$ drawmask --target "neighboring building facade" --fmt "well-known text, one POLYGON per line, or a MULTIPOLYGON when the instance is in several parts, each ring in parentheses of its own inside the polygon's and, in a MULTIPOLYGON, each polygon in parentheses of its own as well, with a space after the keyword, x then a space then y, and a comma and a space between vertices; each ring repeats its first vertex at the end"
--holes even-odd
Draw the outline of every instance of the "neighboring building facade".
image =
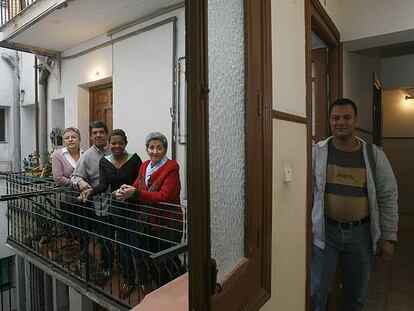
POLYGON ((1 72, 0 97, 1 102, 0 107, 1 128, 0 133, 0 171, 20 170, 22 168, 13 168, 13 155, 20 150, 20 163, 27 155, 35 153, 35 116, 34 112, 35 98, 34 56, 28 53, 2 48, 0 50, 0 68, 1 72), (13 108, 16 98, 19 102, 20 116, 20 126, 21 130, 19 147, 14 145, 15 140, 14 131, 14 117, 15 111, 13 108), (14 70, 10 62, 17 65, 17 76, 13 72, 14 70), (15 84, 19 87, 17 89, 12 86, 15 84))

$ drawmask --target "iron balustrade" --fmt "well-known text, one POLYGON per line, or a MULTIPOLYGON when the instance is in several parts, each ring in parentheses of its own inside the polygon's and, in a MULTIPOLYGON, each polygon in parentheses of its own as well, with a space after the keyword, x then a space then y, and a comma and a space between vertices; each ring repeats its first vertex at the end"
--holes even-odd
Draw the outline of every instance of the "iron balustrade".
POLYGON ((162 203, 152 206, 118 201, 110 193, 83 203, 78 200, 79 192, 73 189, 56 187, 52 180, 29 176, 22 172, 5 174, 7 194, 0 197, 0 201, 7 201, 8 217, 8 243, 12 246, 17 246, 25 250, 27 255, 48 262, 53 269, 59 269, 62 273, 75 278, 100 294, 109 298, 118 305, 128 309, 139 303, 147 293, 164 285, 187 271, 186 206, 162 203), (125 292, 121 287, 124 281, 130 285, 125 292))
POLYGON ((37 1, 38 0, 0 0, 0 26, 1 26, 6 23, 17 15, 33 3, 37 1))

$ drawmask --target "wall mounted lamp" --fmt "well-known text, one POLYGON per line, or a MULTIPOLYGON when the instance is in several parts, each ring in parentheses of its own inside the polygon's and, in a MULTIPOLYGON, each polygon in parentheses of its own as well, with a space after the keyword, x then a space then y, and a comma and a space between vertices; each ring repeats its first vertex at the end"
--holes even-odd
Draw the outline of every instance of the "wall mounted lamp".
POLYGON ((414 99, 414 96, 407 96, 409 95, 405 96, 405 100, 414 99))

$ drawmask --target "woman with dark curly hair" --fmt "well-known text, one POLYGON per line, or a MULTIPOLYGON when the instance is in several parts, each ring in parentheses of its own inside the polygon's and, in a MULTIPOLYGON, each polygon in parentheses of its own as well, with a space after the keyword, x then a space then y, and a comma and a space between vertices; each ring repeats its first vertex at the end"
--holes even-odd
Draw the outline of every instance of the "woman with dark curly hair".
MULTIPOLYGON (((99 165, 99 175, 100 181, 98 185, 81 193, 84 199, 97 194, 102 193, 108 190, 113 191, 118 190, 123 184, 132 185, 137 176, 141 166, 142 162, 140 158, 136 153, 132 154, 128 153, 125 148, 128 142, 125 132, 120 129, 114 129, 109 137, 109 147, 112 154, 101 158, 99 165)), ((108 233, 108 237, 113 238, 114 224, 116 227, 116 239, 121 242, 118 247, 123 278, 123 283, 120 289, 122 298, 125 298, 130 292, 129 288, 133 288, 135 281, 135 272, 130 247, 126 246, 132 244, 130 231, 133 227, 134 221, 129 221, 128 218, 132 219, 134 214, 130 211, 132 207, 126 202, 121 202, 116 200, 112 200, 111 213, 110 220, 110 224, 101 230, 100 234, 108 233)), ((104 267, 104 276, 110 276, 110 267, 104 267)))

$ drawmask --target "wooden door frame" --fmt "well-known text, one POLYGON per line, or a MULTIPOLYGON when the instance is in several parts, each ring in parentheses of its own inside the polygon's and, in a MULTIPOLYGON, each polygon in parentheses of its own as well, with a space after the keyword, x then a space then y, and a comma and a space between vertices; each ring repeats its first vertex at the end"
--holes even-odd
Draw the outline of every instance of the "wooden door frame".
POLYGON ((209 177, 208 122, 208 90, 207 15, 208 9, 206 0, 186 0, 185 6, 186 22, 186 52, 187 106, 187 171, 188 219, 189 267, 189 310, 195 310, 200 311, 209 310, 211 304, 210 297, 215 285, 209 277, 211 268, 210 219, 209 206, 210 202, 209 177))
MULTIPOLYGON (((315 67, 314 77, 315 79, 315 102, 327 102, 328 98, 326 93, 322 94, 320 93, 326 92, 327 84, 327 70, 328 66, 326 66, 327 62, 327 53, 328 49, 326 47, 322 47, 324 48, 312 49, 311 54, 312 61, 316 64, 315 67), (323 55, 324 61, 322 70, 320 72, 318 64, 314 59, 322 56, 318 53, 316 58, 314 53, 321 51, 326 55, 323 55), (324 86, 321 85, 320 80, 324 81, 323 82, 324 86), (322 98, 319 96, 323 96, 322 98)), ((329 132, 328 125, 327 113, 328 109, 327 105, 323 106, 319 105, 316 105, 315 110, 315 135, 311 135, 313 140, 318 141, 325 138, 326 134, 329 132), (323 138, 316 134, 323 131, 323 138)), ((313 112, 313 106, 312 109, 313 112)))
POLYGON ((383 144, 383 124, 382 103, 382 85, 378 76, 376 72, 374 70, 373 75, 373 92, 372 113, 372 118, 373 122, 372 129, 372 143, 377 144, 375 145, 382 146, 383 144), (380 114, 379 127, 380 139, 379 143, 375 141, 377 133, 377 128, 375 110, 374 108, 375 104, 374 102, 375 98, 375 92, 379 92, 380 94, 380 104, 381 110, 380 114))
POLYGON ((329 71, 329 103, 342 96, 343 88, 342 68, 343 58, 343 46, 340 40, 340 34, 334 23, 318 0, 305 0, 305 50, 306 72, 306 108, 308 124, 307 127, 307 218, 307 239, 306 290, 306 310, 310 310, 311 305, 310 292, 310 268, 312 247, 313 243, 312 234, 312 176, 312 81, 311 72, 312 30, 327 44, 329 50, 329 57, 328 61, 329 71))
POLYGON ((188 146, 187 150, 188 168, 187 178, 188 182, 189 248, 189 298, 191 310, 233 310, 237 309, 250 310, 257 310, 270 298, 271 288, 272 178, 272 75, 271 52, 271 17, 270 0, 245 0, 245 68, 246 148, 246 177, 245 248, 246 260, 242 262, 223 284, 216 286, 211 271, 214 267, 211 261, 209 194, 208 88, 207 0, 186 0, 186 60, 188 91, 188 146), (254 275, 257 281, 257 287, 250 282, 254 275))

